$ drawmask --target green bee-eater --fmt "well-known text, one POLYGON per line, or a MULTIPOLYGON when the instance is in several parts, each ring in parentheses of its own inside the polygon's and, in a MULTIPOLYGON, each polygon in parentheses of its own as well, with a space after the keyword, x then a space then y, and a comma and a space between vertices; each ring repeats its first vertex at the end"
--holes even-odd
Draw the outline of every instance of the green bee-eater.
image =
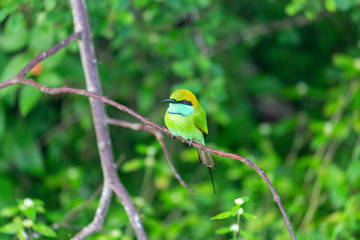
MULTIPOLYGON (((163 102, 169 102, 169 106, 166 112, 165 117, 165 123, 170 132, 175 136, 179 136, 185 139, 192 141, 205 145, 204 136, 206 137, 208 134, 207 121, 206 114, 204 110, 193 93, 185 89, 180 89, 171 94, 170 98, 162 101, 163 102)), ((215 195, 215 187, 212 175, 211 168, 216 166, 209 153, 197 148, 199 157, 199 161, 207 166, 209 170, 214 191, 215 195)))

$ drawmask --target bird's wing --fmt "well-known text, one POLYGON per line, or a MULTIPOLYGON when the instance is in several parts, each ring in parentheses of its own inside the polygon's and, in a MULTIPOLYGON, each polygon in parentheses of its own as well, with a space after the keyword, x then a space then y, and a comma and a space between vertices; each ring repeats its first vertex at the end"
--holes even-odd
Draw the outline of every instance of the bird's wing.
POLYGON ((198 129, 203 133, 205 137, 208 135, 207 120, 205 110, 204 112, 203 108, 200 108, 197 112, 195 118, 195 124, 198 129))

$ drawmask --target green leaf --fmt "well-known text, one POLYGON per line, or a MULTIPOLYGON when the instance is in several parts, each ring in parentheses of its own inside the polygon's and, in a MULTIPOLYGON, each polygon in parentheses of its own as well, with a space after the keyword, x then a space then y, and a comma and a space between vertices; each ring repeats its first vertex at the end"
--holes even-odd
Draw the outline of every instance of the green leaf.
POLYGON ((51 11, 56 7, 57 1, 55 0, 45 0, 44 2, 45 8, 47 11, 51 11))
POLYGON ((237 215, 239 210, 241 207, 240 205, 235 205, 237 206, 234 206, 231 210, 233 216, 237 215))
POLYGON ((57 236, 56 232, 48 226, 44 224, 36 223, 38 224, 34 224, 32 228, 37 232, 47 237, 54 238, 58 237, 57 236))
POLYGON ((26 66, 26 65, 31 59, 32 58, 27 55, 23 54, 20 54, 16 55, 7 62, 7 64, 4 69, 1 76, 1 82, 5 81, 15 76, 22 68, 26 66))
POLYGON ((128 161, 123 164, 122 169, 123 172, 130 172, 135 171, 143 167, 144 167, 144 159, 135 159, 128 161))
POLYGON ((0 212, 0 216, 3 217, 12 217, 16 215, 19 211, 18 206, 11 206, 9 207, 3 208, 0 212))
POLYGON ((316 16, 316 12, 315 11, 311 9, 312 10, 306 10, 305 12, 305 16, 310 20, 314 20, 315 16, 316 16))
POLYGON ((210 71, 211 67, 212 67, 212 63, 210 59, 202 55, 198 55, 196 59, 197 66, 204 72, 210 71))
POLYGON ((245 197, 239 197, 245 202, 247 202, 251 199, 249 197, 243 196, 245 197))
POLYGON ((37 199, 33 199, 34 206, 34 210, 35 209, 37 213, 44 213, 45 211, 44 206, 44 202, 41 200, 37 199))
MULTIPOLYGON (((41 62, 43 69, 43 73, 39 75, 41 76, 44 75, 46 71, 54 68, 60 65, 62 62, 67 53, 66 49, 62 49, 62 50, 58 52, 50 57, 41 62)), ((58 74, 52 71, 49 73, 48 71, 48 74, 58 74)))
MULTIPOLYGON (((31 59, 30 57, 24 54, 20 54, 10 59, 10 60, 5 67, 2 73, 0 82, 2 82, 8 80, 16 75, 31 59)), ((19 86, 11 86, 1 90, 0 93, 1 101, 2 101, 6 102, 9 106, 13 106, 15 103, 16 98, 16 94, 15 93, 18 87, 19 86)))
POLYGON ((233 214, 231 211, 227 211, 223 212, 209 219, 212 220, 225 219, 230 217, 234 215, 233 214))
POLYGON ((16 234, 19 240, 27 240, 28 238, 28 237, 25 231, 21 230, 22 231, 18 231, 17 234, 16 234))
POLYGON ((36 221, 36 211, 34 207, 19 207, 21 212, 27 217, 34 222, 36 221))
POLYGON ((1 233, 10 234, 14 234, 23 229, 23 226, 21 221, 14 221, 16 222, 12 222, 7 224, 0 227, 0 231, 1 233))
POLYGON ((246 212, 245 212, 241 215, 248 219, 256 222, 261 223, 261 219, 260 221, 256 216, 246 212))
MULTIPOLYGON (((38 82, 41 84, 45 85, 52 88, 55 87, 59 87, 63 86, 64 82, 62 77, 58 74, 52 71, 44 71, 38 78, 38 82)), ((39 89, 38 91, 40 92, 39 89)))
POLYGON ((334 0, 325 0, 324 3, 326 10, 330 12, 335 12, 336 10, 336 6, 337 8, 336 3, 336 1, 334 0))
POLYGON ((29 47, 36 52, 39 53, 46 50, 52 46, 54 42, 55 31, 55 27, 50 23, 52 22, 44 22, 40 24, 38 24, 33 28, 31 30, 29 42, 29 47))
POLYGON ((128 11, 124 9, 125 10, 121 10, 117 12, 117 19, 121 24, 125 25, 129 25, 133 24, 135 19, 133 14, 128 11))
POLYGON ((0 8, 0 22, 1 22, 7 17, 8 13, 7 9, 6 8, 2 8, 1 10, 0 8))
POLYGON ((0 143, 1 141, 1 140, 5 131, 6 123, 6 119, 4 106, 0 103, 0 143))
POLYGON ((35 107, 39 100, 41 95, 41 93, 37 88, 30 86, 23 86, 20 91, 19 102, 20 111, 23 117, 24 116, 25 116, 35 107))
POLYGON ((334 65, 340 68, 345 69, 353 68, 353 58, 351 56, 344 54, 335 54, 333 57, 333 59, 334 65))
POLYGON ((306 2, 298 0, 293 0, 291 3, 287 4, 286 8, 285 6, 285 11, 287 15, 292 16, 293 16, 299 13, 299 12, 303 10, 304 6, 304 5, 306 2))
POLYGON ((218 235, 222 234, 225 234, 230 232, 230 228, 228 227, 224 227, 217 229, 215 232, 215 234, 220 234, 218 235))
POLYGON ((184 59, 186 60, 177 61, 175 62, 171 65, 172 69, 177 75, 181 77, 188 78, 194 75, 194 69, 192 61, 189 59, 184 59))
POLYGON ((26 45, 28 37, 28 36, 25 19, 23 13, 15 13, 17 14, 10 15, 9 19, 6 21, 4 29, 4 33, 2 36, 0 44, 1 49, 6 52, 13 52, 18 50, 22 48, 26 45))
POLYGON ((255 239, 256 239, 252 233, 242 230, 241 229, 240 233, 243 238, 244 236, 244 239, 250 239, 248 240, 255 239))
POLYGON ((12 160, 16 167, 30 175, 37 176, 41 176, 44 171, 44 163, 43 156, 37 143, 34 139, 36 139, 25 126, 23 127, 19 127, 16 131, 15 136, 9 137, 9 142, 7 145, 8 149, 6 153, 8 156, 8 158, 12 160))

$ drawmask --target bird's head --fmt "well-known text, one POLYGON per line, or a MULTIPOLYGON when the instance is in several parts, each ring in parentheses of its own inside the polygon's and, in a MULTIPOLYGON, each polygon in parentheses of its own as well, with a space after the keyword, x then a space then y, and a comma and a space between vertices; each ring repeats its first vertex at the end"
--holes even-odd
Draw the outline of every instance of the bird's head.
POLYGON ((163 100, 162 102, 167 102, 175 104, 180 104, 184 105, 193 106, 195 109, 199 107, 200 105, 197 99, 193 93, 188 90, 184 89, 179 89, 181 90, 177 90, 171 94, 170 98, 168 99, 163 100))
POLYGON ((184 116, 187 116, 200 109, 201 107, 194 94, 189 91, 185 89, 180 89, 171 94, 170 98, 168 99, 163 100, 162 102, 169 102, 169 107, 167 111, 170 114, 176 114, 184 116))

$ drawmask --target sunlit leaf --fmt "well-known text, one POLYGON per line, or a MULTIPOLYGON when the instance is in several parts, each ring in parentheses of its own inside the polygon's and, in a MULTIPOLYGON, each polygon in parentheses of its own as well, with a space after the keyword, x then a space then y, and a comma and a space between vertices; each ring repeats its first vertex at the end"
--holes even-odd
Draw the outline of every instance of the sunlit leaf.
POLYGON ((331 12, 335 12, 336 10, 336 0, 325 0, 324 3, 325 7, 327 10, 327 11, 331 12))
POLYGON ((190 59, 186 59, 186 60, 177 61, 172 64, 172 68, 175 73, 180 76, 183 77, 187 78, 193 76, 194 72, 193 65, 192 61, 190 59))
POLYGON ((9 206, 11 207, 6 207, 2 209, 1 208, 0 215, 2 217, 12 217, 16 215, 17 213, 18 215, 19 210, 17 206, 9 206))
POLYGON ((3 51, 8 52, 13 52, 20 49, 25 46, 27 42, 28 36, 24 14, 20 12, 10 16, 8 20, 6 22, 3 35, 0 39, 0 46, 3 51))
POLYGON ((230 228, 228 227, 224 227, 217 229, 215 232, 215 234, 220 234, 218 235, 229 233, 230 232, 230 228))
POLYGON ((122 168, 121 168, 123 172, 130 172, 134 171, 139 170, 139 169, 144 167, 144 159, 135 159, 127 161, 122 165, 122 168))
POLYGON ((225 219, 230 217, 234 215, 233 214, 231 211, 226 211, 224 212, 223 212, 211 218, 210 219, 210 220, 214 220, 225 219))
POLYGON ((48 226, 44 224, 36 223, 38 224, 34 224, 32 228, 37 232, 47 237, 54 238, 58 237, 57 236, 56 232, 48 226))
POLYGON ((20 111, 23 116, 26 116, 37 104, 39 100, 42 93, 37 88, 30 86, 22 86, 21 90, 20 88, 19 103, 20 111))
MULTIPOLYGON (((28 55, 24 54, 19 54, 11 58, 7 63, 2 72, 1 77, 1 82, 8 80, 16 75, 28 62, 31 58, 28 55)), ((0 91, 0 96, 1 100, 11 106, 15 104, 16 95, 15 95, 17 87, 19 86, 10 86, 0 91)))
POLYGON ((261 223, 261 220, 256 217, 255 215, 245 212, 241 215, 250 220, 256 221, 255 222, 261 223))
POLYGON ((11 222, 0 227, 0 231, 1 233, 10 234, 14 234, 23 229, 23 227, 22 222, 18 221, 14 222, 11 222))

